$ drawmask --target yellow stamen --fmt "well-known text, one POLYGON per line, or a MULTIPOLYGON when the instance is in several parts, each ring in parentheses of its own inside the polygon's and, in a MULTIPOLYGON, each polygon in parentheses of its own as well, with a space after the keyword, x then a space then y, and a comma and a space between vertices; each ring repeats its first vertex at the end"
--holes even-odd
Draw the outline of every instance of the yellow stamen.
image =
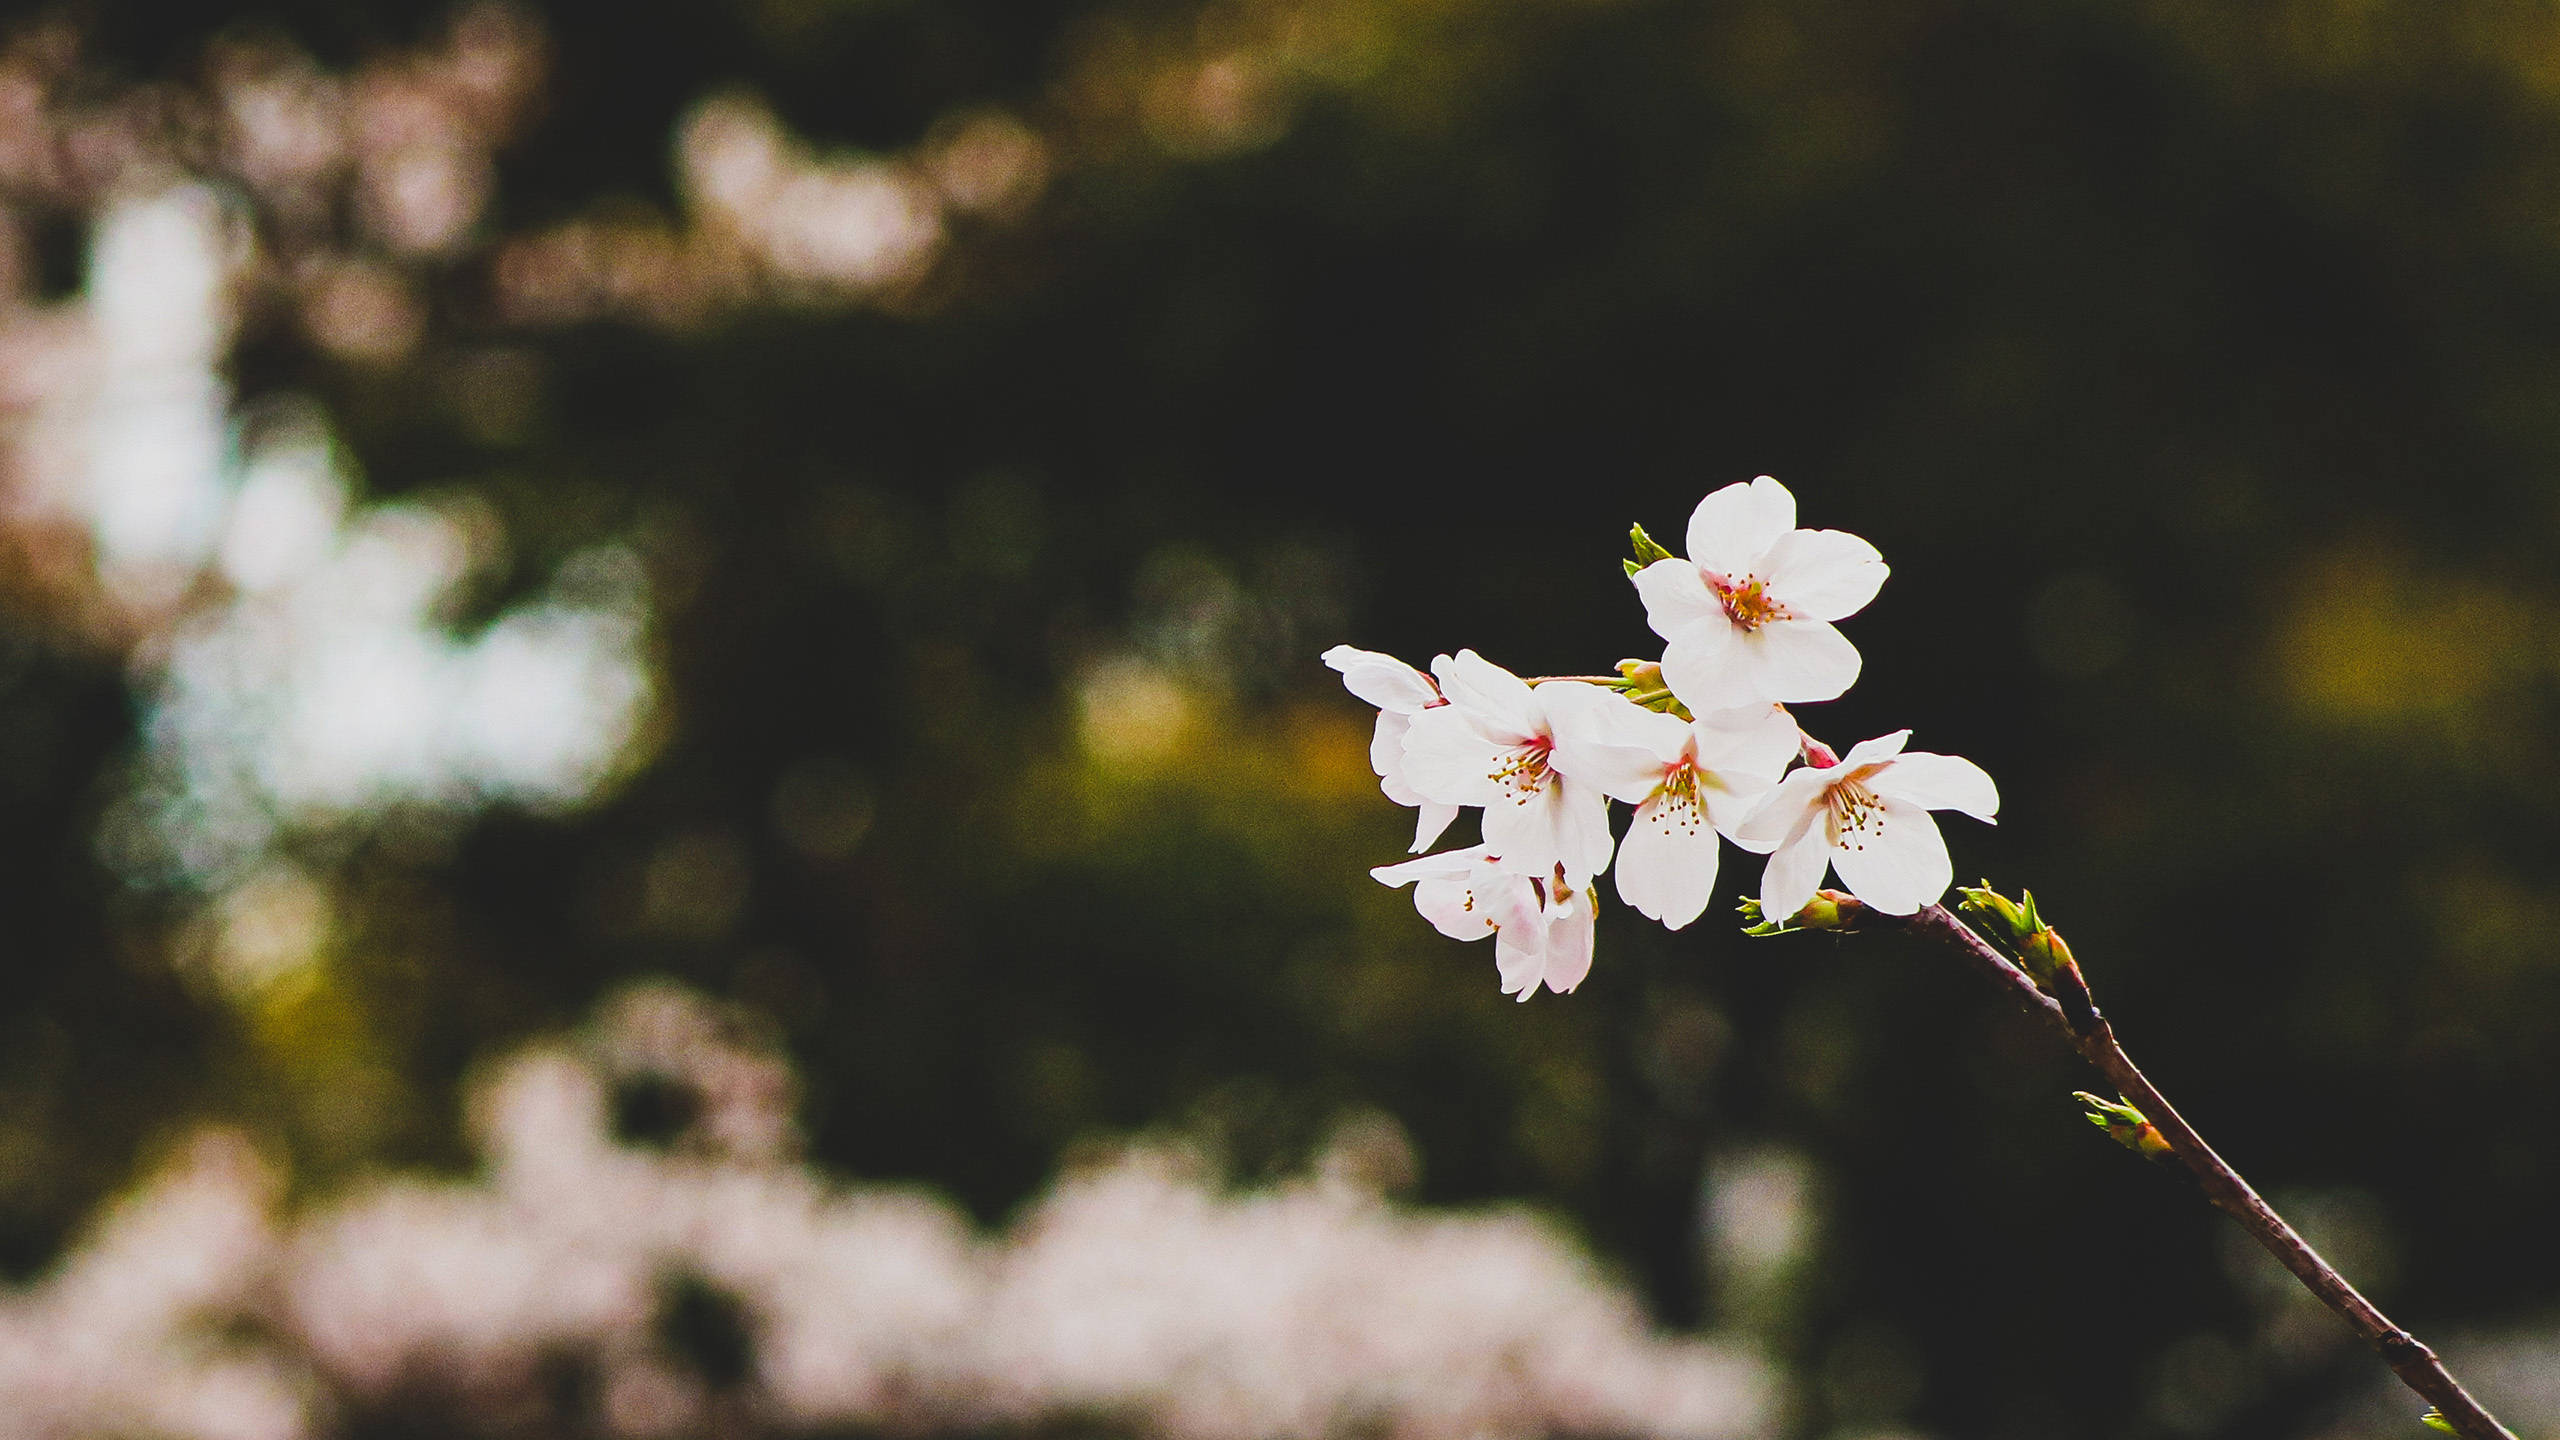
POLYGON ((1543 736, 1531 740, 1501 756, 1488 778, 1501 786, 1513 803, 1525 805, 1540 792, 1553 774, 1550 763, 1552 742, 1543 736))
POLYGON ((1774 621, 1795 618, 1791 609, 1768 593, 1765 581, 1759 577, 1747 574, 1736 578, 1711 581, 1711 585, 1732 621, 1747 632, 1774 621))
POLYGON ((1656 822, 1667 829, 1675 827, 1685 834, 1695 835, 1704 825, 1704 810, 1700 791, 1703 778, 1691 759, 1685 757, 1666 770, 1654 797, 1656 822))
POLYGON ((1829 786, 1825 792, 1826 815, 1826 833, 1832 847, 1864 851, 1870 840, 1881 837, 1886 819, 1882 799, 1865 783, 1882 769, 1882 765, 1866 765, 1829 786))

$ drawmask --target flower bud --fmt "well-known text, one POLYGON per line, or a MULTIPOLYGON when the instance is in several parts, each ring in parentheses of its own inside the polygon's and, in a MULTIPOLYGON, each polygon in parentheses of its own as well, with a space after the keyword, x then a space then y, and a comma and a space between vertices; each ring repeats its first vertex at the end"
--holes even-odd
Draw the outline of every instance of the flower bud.
POLYGON ((2023 967, 2042 985, 2051 991, 2057 978, 2067 974, 2077 989, 2086 988, 2071 950, 2058 932, 2041 920, 2032 891, 2023 891, 2020 901, 2012 901, 1989 888, 1987 880, 1977 887, 1959 887, 1962 908, 1990 918, 2005 928, 2023 967))
POLYGON ((1792 917, 1776 922, 1769 921, 1756 898, 1746 898, 1738 908, 1746 922, 1743 934, 1762 937, 1808 930, 1843 932, 1854 930, 1866 913, 1866 907, 1852 895, 1838 890, 1822 889, 1792 917))
POLYGON ((1635 704, 1687 721, 1694 718, 1691 711, 1675 696, 1664 681, 1660 663, 1627 659, 1619 661, 1616 668, 1621 677, 1619 693, 1635 704))
POLYGON ((1665 688, 1661 665, 1658 661, 1647 661, 1631 658, 1619 660, 1614 668, 1625 680, 1629 688, 1638 691, 1650 691, 1665 688))
POLYGON ((2027 931, 2030 927, 2024 907, 1993 891, 1986 880, 1978 887, 1957 887, 1962 899, 1959 907, 1996 920, 2010 931, 2013 936, 2027 931))
POLYGON ((1633 568, 1638 570, 1664 559, 1675 558, 1672 553, 1653 539, 1639 523, 1631 527, 1630 540, 1634 555, 1633 568))
POLYGON ((2155 1126, 2135 1107, 2121 1100, 2109 1101, 2089 1092, 2075 1092, 2074 1097, 2087 1107, 2086 1118, 2127 1148, 2149 1159, 2162 1159, 2172 1154, 2172 1148, 2155 1126))
POLYGON ((2050 983, 2065 972, 2077 975, 2078 968, 2069 948, 2058 932, 2048 926, 2034 930, 2018 940, 2018 950, 2023 963, 2040 980, 2050 983))

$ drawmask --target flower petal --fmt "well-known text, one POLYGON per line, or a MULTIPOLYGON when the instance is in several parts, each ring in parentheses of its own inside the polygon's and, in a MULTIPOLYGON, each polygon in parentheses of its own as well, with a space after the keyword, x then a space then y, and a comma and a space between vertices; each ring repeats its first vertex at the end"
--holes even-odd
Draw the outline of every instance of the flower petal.
POLYGON ((1628 704, 1616 690, 1599 684, 1572 680, 1553 680, 1532 687, 1529 692, 1536 729, 1552 736, 1560 736, 1569 729, 1588 729, 1598 723, 1597 717, 1609 706, 1628 704))
POLYGON ((1781 537, 1762 558, 1760 573, 1769 595, 1798 616, 1832 622, 1855 613, 1872 600, 1890 571, 1875 547, 1860 537, 1838 530, 1794 530, 1781 537))
POLYGON ((1900 755, 1911 733, 1908 728, 1856 743, 1841 760, 1839 771, 1844 774, 1852 769, 1888 760, 1900 755))
POLYGON ((1835 856, 1821 828, 1808 824, 1772 853, 1761 880, 1760 897, 1764 920, 1782 923, 1797 914, 1813 897, 1835 856))
POLYGON ((1544 985, 1553 993, 1571 993, 1587 977, 1592 965, 1596 936, 1596 914, 1588 892, 1576 890, 1551 906, 1545 941, 1544 985))
POLYGON ((1568 791, 1565 799, 1566 823, 1558 863, 1575 886, 1586 886, 1610 865, 1615 843, 1609 825, 1607 795, 1593 787, 1570 784, 1568 791))
POLYGON ((1446 936, 1463 941, 1479 940, 1506 926, 1534 927, 1539 921, 1538 895, 1528 879, 1495 869, 1488 851, 1479 848, 1438 853, 1370 871, 1374 878, 1393 886, 1414 883, 1416 910, 1446 936))
POLYGON ((1578 786, 1562 776, 1553 776, 1535 792, 1504 798, 1484 808, 1483 832, 1486 848, 1498 856, 1503 869, 1517 874, 1544 877, 1560 865, 1573 882, 1581 885, 1606 869, 1614 843, 1608 829, 1606 796, 1594 788, 1578 786))
POLYGON ((1463 706, 1454 704, 1427 709, 1412 717, 1405 739, 1400 763, 1403 782, 1424 799, 1451 805, 1484 805, 1502 800, 1503 789, 1492 777, 1502 762, 1503 750, 1485 738, 1463 706))
POLYGON ((1735 835, 1776 783, 1769 775, 1737 770, 1701 770, 1698 775, 1698 793, 1707 824, 1720 833, 1728 836, 1735 835))
POLYGON ((1698 919, 1711 899, 1718 870, 1720 841, 1686 806, 1670 807, 1657 800, 1639 807, 1616 856, 1616 889, 1628 906, 1676 931, 1698 919))
POLYGON ((1797 723, 1786 711, 1771 704, 1743 709, 1699 714, 1691 729, 1695 742, 1696 763, 1703 770, 1730 770, 1759 775, 1774 783, 1800 750, 1801 736, 1797 723))
POLYGON ((1724 607, 1711 591, 1696 565, 1673 557, 1651 563, 1633 577, 1633 583, 1645 607, 1649 626, 1667 641, 1686 625, 1706 620, 1726 621, 1724 607))
MULTIPOLYGON (((1575 783, 1593 787, 1615 799, 1641 804, 1660 786, 1666 767, 1680 758, 1687 742, 1688 727, 1674 717, 1644 708, 1597 686, 1581 686, 1597 699, 1575 705, 1563 714, 1554 714, 1555 766, 1575 783)), ((1563 687, 1541 685, 1540 692, 1563 687)))
POLYGON ((1543 878, 1558 862, 1563 793, 1561 787, 1551 783, 1531 793, 1505 796, 1485 807, 1481 827, 1485 844, 1508 872, 1543 878))
POLYGON ((1530 687, 1517 676, 1468 649, 1459 651, 1444 668, 1435 664, 1448 699, 1458 708, 1470 712, 1489 737, 1500 739, 1523 739, 1537 732, 1537 711, 1530 687))
POLYGON ((1611 744, 1643 748, 1666 766, 1685 755, 1689 741, 1689 723, 1659 710, 1653 710, 1613 693, 1608 704, 1595 707, 1592 713, 1593 727, 1611 744))
POLYGON ((1373 878, 1392 888, 1427 879, 1463 878, 1472 870, 1489 865, 1491 857, 1487 849, 1479 848, 1443 852, 1385 866, 1373 867, 1370 872, 1373 878))
POLYGON ((1414 837, 1409 852, 1418 854, 1426 850, 1441 837, 1458 816, 1461 807, 1423 800, 1418 807, 1414 837))
POLYGON ((1761 699, 1745 671, 1748 660, 1741 650, 1744 633, 1720 612, 1691 624, 1669 637, 1661 665, 1667 687, 1695 713, 1751 704, 1761 699))
POLYGON ((1472 942, 1496 934, 1497 924, 1490 907, 1478 903, 1475 888, 1467 878, 1434 877, 1421 880, 1414 886, 1414 901, 1417 912, 1443 935, 1455 940, 1472 942))
MULTIPOLYGON (((1766 623, 1754 630, 1740 633, 1735 647, 1742 660, 1735 668, 1732 704, 1757 699, 1783 703, 1823 701, 1837 698, 1853 685, 1861 670, 1861 658, 1852 644, 1829 622, 1817 620, 1785 620, 1766 623)), ((1669 676, 1668 656, 1664 672, 1669 676)))
POLYGON ((1505 927, 1498 932, 1496 950, 1497 972, 1503 994, 1516 996, 1523 1003, 1535 993, 1546 966, 1546 928, 1543 923, 1534 923, 1505 927))
POLYGON ((1835 850, 1831 861, 1849 890, 1865 903, 1883 913, 1906 916, 1941 898, 1952 881, 1952 864, 1936 822, 1928 810, 1907 801, 1887 799, 1878 817, 1869 820, 1862 845, 1835 850))
POLYGON ((1324 663, 1342 673, 1346 688, 1356 697, 1387 712, 1410 713, 1437 702, 1439 692, 1420 671, 1393 656, 1339 644, 1323 653, 1324 663))
POLYGON ((1780 538, 1795 528, 1796 507, 1792 495, 1772 477, 1761 476, 1745 484, 1728 485, 1706 496, 1693 513, 1687 532, 1688 559, 1700 570, 1736 577, 1753 572, 1760 557, 1780 538))
POLYGON ((1956 810, 1988 823, 1996 823, 1999 798, 1994 780, 1975 763, 1959 757, 1928 752, 1909 752, 1899 755, 1869 782, 1879 796, 1908 801, 1929 810, 1956 810))
POLYGON ((1639 747, 1601 745, 1575 741, 1560 741, 1553 757, 1556 768, 1574 783, 1618 800, 1638 804, 1651 797, 1660 785, 1667 767, 1648 750, 1639 747))
POLYGON ((1421 798, 1404 779, 1404 749, 1412 718, 1411 714, 1382 709, 1376 718, 1370 752, 1373 771, 1380 777, 1382 791, 1397 804, 1410 805, 1421 803, 1421 798))
POLYGON ((1822 812, 1828 785, 1842 775, 1841 770, 1804 767, 1788 774, 1753 808, 1730 834, 1737 845, 1763 854, 1782 848, 1811 825, 1822 812))

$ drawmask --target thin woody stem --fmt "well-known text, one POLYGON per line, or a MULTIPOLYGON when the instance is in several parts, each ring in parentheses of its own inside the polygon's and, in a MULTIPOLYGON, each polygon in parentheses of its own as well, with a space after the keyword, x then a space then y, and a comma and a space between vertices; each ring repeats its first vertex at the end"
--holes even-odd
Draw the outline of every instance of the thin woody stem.
POLYGON ((1957 952, 1980 975, 2007 990, 2020 1007, 2047 1020, 2149 1120, 2215 1206, 2231 1216, 2311 1292, 2379 1352, 2403 1382, 2426 1400, 2467 1440, 2516 1440, 2515 1436, 2465 1390, 2431 1349, 2394 1323, 2329 1264, 2194 1130, 2123 1049, 2073 966, 2057 969, 2054 995, 1943 905, 1931 905, 1901 923, 1907 929, 1957 952))

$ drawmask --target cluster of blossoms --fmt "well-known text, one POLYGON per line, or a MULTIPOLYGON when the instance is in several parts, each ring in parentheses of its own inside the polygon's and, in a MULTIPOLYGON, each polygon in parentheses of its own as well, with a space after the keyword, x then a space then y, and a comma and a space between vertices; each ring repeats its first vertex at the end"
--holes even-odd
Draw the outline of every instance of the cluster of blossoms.
POLYGON ((1797 529, 1793 495, 1766 476, 1707 495, 1689 521, 1687 558, 1670 555, 1636 530, 1639 559, 1628 571, 1665 650, 1659 662, 1623 661, 1616 676, 1522 678, 1468 650, 1435 658, 1428 674, 1390 656, 1339 645, 1324 656, 1354 695, 1380 708, 1370 756, 1389 798, 1419 810, 1412 851, 1427 851, 1468 806, 1483 809, 1481 844, 1372 870, 1384 884, 1414 886, 1417 910, 1444 934, 1465 941, 1493 936, 1504 994, 1574 990, 1591 967, 1598 878, 1616 861, 1616 889, 1628 906, 1676 931, 1702 915, 1716 886, 1721 838, 1768 857, 1757 899, 1767 920, 1795 917, 1833 872, 1862 903, 1887 914, 1910 914, 1938 900, 1954 877, 1932 810, 1952 809, 1991 823, 1999 801, 1992 779, 1970 760, 1904 749, 1908 730, 1868 740, 1841 755, 1802 732, 1787 705, 1837 699, 1859 676, 1860 655, 1833 624, 1866 606, 1889 572, 1873 545, 1844 531, 1797 529), (1625 836, 1612 836, 1610 801, 1635 807, 1625 836))
MULTIPOLYGON (((732 1014, 673 986, 644 985, 608 1002, 595 1025, 492 1064, 473 1087, 471 1131, 485 1163, 471 1176, 382 1175, 305 1202, 240 1134, 209 1130, 93 1223, 46 1276, 0 1286, 0 1435, 10 1440, 354 1440, 387 1432, 615 1440, 1030 1437, 1105 1431, 1160 1440, 1749 1440, 1780 1423, 1784 1377, 1744 1344, 1657 1331, 1639 1302, 1553 1226, 1518 1211, 1459 1212, 1399 1203, 1382 1182, 1412 1160, 1401 1131, 1381 1116, 1345 1125, 1309 1174, 1239 1191, 1200 1156, 1161 1144, 1095 1153, 1067 1170, 1005 1230, 981 1231, 959 1207, 912 1187, 850 1181, 799 1159, 791 1067, 732 1014), (664 1086, 670 1123, 627 1134, 616 1095, 664 1086)), ((1747 1171, 1709 1187, 1719 1213, 1762 1205, 1747 1171)))

